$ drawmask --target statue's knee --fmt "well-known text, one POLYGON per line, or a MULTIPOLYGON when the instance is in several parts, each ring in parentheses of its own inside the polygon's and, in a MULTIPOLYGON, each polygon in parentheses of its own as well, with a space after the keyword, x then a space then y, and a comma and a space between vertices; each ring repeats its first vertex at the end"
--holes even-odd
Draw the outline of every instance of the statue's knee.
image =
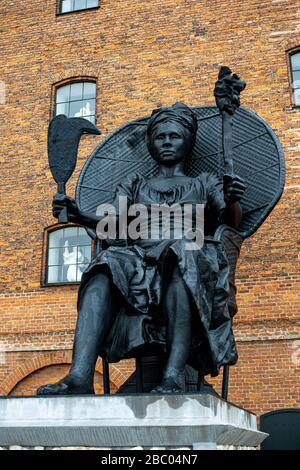
POLYGON ((180 271, 178 265, 176 265, 173 270, 172 272, 172 276, 171 279, 174 280, 178 281, 178 282, 182 281, 182 276, 180 271))
POLYGON ((98 285, 96 286, 100 286, 103 288, 112 286, 111 285, 111 281, 108 275, 104 272, 97 272, 93 277, 93 284, 98 285))
POLYGON ((102 293, 110 290, 111 288, 111 282, 107 274, 102 272, 96 272, 88 281, 84 291, 84 295, 87 296, 96 291, 97 292, 102 293))
POLYGON ((181 286, 185 285, 180 271, 178 267, 179 266, 175 266, 169 279, 167 290, 171 291, 178 292, 178 288, 180 291, 181 286))

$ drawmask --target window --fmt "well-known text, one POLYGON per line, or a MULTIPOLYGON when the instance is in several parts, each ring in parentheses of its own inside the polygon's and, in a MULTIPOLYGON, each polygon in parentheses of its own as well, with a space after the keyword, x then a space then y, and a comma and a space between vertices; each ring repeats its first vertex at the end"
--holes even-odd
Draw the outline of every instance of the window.
POLYGON ((295 106, 300 106, 300 52, 299 52, 290 55, 291 73, 292 82, 293 100, 295 106))
POLYGON ((96 104, 96 83, 87 81, 82 82, 74 82, 60 87, 56 90, 55 109, 55 115, 62 114, 66 115, 68 117, 83 117, 95 124, 96 104))
POLYGON ((99 0, 63 0, 61 1, 60 2, 60 13, 66 13, 68 12, 81 10, 98 7, 99 5, 99 0))
POLYGON ((46 273, 46 284, 71 283, 80 282, 83 272, 88 265, 91 259, 92 249, 92 244, 91 239, 87 234, 84 228, 80 227, 72 226, 50 232, 48 235, 47 260, 46 273))

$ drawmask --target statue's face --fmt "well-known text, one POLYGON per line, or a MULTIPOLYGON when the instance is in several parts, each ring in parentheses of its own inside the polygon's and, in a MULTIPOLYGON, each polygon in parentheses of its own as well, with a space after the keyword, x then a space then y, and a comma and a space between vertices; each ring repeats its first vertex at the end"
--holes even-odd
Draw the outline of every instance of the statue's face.
POLYGON ((158 163, 166 165, 173 165, 183 160, 190 153, 192 144, 192 137, 190 133, 184 129, 181 125, 171 121, 157 123, 150 137, 150 142, 149 149, 152 156, 158 163))

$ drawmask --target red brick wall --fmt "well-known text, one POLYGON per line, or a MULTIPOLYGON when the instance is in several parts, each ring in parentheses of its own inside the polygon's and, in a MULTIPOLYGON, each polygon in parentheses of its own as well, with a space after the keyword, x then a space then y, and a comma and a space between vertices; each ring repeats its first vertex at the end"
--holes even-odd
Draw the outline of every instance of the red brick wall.
MULTIPOLYGON (((1 355, 1 377, 0 394, 5 395, 35 395, 38 387, 47 383, 54 383, 61 379, 65 375, 69 368, 71 363, 71 350, 65 351, 62 347, 60 350, 32 351, 32 350, 13 352, 7 352, 1 355)), ((110 364, 110 382, 111 392, 114 393, 125 381, 130 376, 134 369, 134 360, 124 360, 121 365, 110 364)), ((99 358, 97 362, 94 380, 95 393, 103 393, 102 362, 99 358)))
MULTIPOLYGON (((0 53, 4 60, 1 77, 6 87, 6 104, 0 104, 2 118, 0 148, 1 180, 1 206, 0 346, 7 351, 0 356, 0 394, 21 393, 47 370, 58 377, 69 356, 76 317, 76 286, 40 288, 43 229, 55 222, 51 215, 50 205, 55 188, 47 164, 46 136, 54 84, 71 77, 86 76, 97 78, 97 122, 104 135, 84 137, 80 146, 78 167, 67 189, 72 196, 79 171, 84 161, 98 142, 117 127, 135 118, 147 115, 154 107, 181 100, 192 106, 214 104, 212 90, 220 64, 227 64, 240 73, 248 84, 243 96, 243 104, 262 116, 276 132, 285 150, 287 169, 286 189, 280 203, 257 233, 244 243, 237 273, 239 310, 234 326, 239 343, 240 361, 233 370, 229 399, 258 413, 275 408, 299 406, 295 392, 299 386, 299 365, 297 353, 299 334, 299 277, 297 237, 299 220, 295 216, 299 198, 299 147, 300 109, 291 107, 286 51, 300 44, 299 0, 238 2, 231 0, 205 2, 201 0, 101 1, 100 9, 55 17, 56 0, 28 2, 21 0, 17 2, 6 2, 0 13, 0 20, 3 31, 0 53)), ((118 386, 129 372, 127 363, 115 366, 115 374, 120 373, 118 386)))
MULTIPOLYGON (((300 350, 300 341, 270 340, 266 341, 252 341, 238 342, 239 360, 237 365, 230 368, 229 391, 228 400, 259 415, 271 411, 275 409, 299 407, 300 403, 299 394, 300 350)), ((221 394, 221 373, 218 378, 209 380, 212 384, 216 384, 215 389, 221 394)))
MULTIPOLYGON (((35 395, 37 389, 41 386, 47 383, 54 383, 63 378, 68 372, 70 364, 64 364, 60 365, 54 365, 43 368, 30 374, 18 383, 11 392, 9 396, 28 396, 35 395)), ((95 394, 103 394, 103 379, 102 374, 96 371, 94 380, 95 394)), ((115 385, 111 382, 111 393, 114 393, 117 389, 115 385)))

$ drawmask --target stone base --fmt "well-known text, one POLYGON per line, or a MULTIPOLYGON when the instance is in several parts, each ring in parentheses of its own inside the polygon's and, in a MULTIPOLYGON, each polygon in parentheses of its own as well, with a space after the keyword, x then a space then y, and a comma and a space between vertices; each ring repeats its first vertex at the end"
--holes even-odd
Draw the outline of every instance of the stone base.
POLYGON ((93 447, 114 449, 137 448, 190 448, 195 450, 225 448, 257 447, 268 435, 258 431, 254 414, 211 395, 197 394, 153 395, 134 395, 38 397, 0 398, 0 446, 47 447, 93 447))

